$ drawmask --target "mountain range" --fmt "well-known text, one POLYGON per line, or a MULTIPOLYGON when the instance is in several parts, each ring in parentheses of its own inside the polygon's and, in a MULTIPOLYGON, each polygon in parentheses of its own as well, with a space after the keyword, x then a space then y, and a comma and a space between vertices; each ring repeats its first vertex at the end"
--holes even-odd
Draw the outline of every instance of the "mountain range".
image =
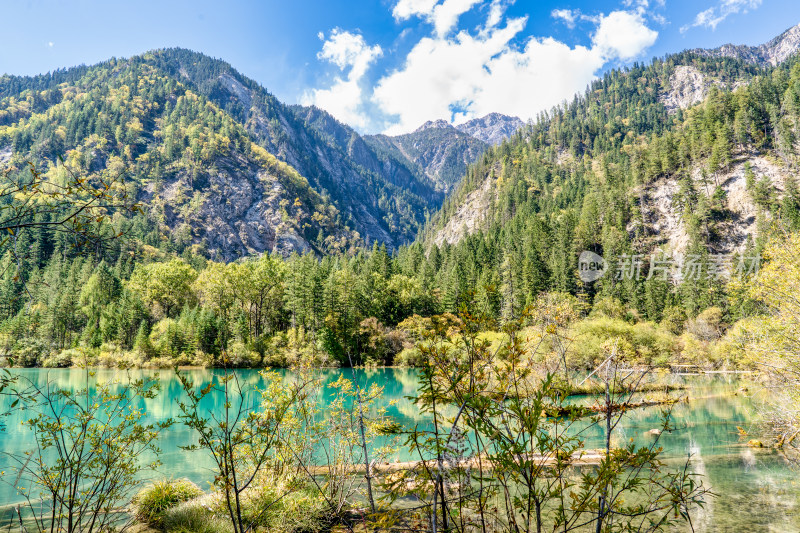
POLYGON ((384 243, 390 250, 413 239, 427 216, 438 209, 446 193, 488 145, 479 136, 496 143, 518 119, 495 116, 485 123, 467 123, 472 135, 451 127, 423 128, 399 137, 363 136, 319 108, 284 104, 251 79, 245 77, 223 61, 184 49, 168 49, 34 77, 0 76, 0 161, 18 165, 27 159, 48 170, 61 156, 99 172, 112 165, 123 166, 163 231, 225 259, 258 252, 331 251, 357 244, 384 243))
POLYGON ((696 49, 690 51, 693 53, 709 57, 727 57, 762 66, 776 66, 794 55, 800 47, 800 25, 796 25, 766 43, 756 46, 728 44, 712 49, 696 49))
MULTIPOLYGON (((682 127, 694 108, 721 93, 730 95, 790 61, 800 46, 800 26, 796 26, 758 47, 728 45, 712 50, 691 50, 631 68, 610 71, 570 103, 551 111, 545 121, 526 124, 518 118, 495 113, 454 126, 443 120, 429 121, 405 135, 362 135, 319 108, 285 104, 224 61, 184 49, 165 49, 32 77, 0 76, 0 164, 19 171, 27 160, 57 176, 59 160, 86 173, 123 172, 162 235, 213 257, 229 260, 253 253, 334 252, 378 242, 393 250, 418 238, 437 245, 454 244, 473 232, 490 230, 491 225, 515 212, 528 195, 555 194, 589 168, 593 177, 580 187, 596 187, 610 146, 635 146, 682 127), (570 140, 553 136, 578 117, 586 118, 580 134, 570 133, 570 140), (526 163, 512 154, 535 145, 538 156, 526 163), (611 87, 624 87, 624 97, 610 97, 611 87), (531 176, 548 174, 541 182, 531 176)), ((740 250, 755 233, 756 204, 743 193, 745 166, 768 176, 779 190, 791 172, 787 156, 775 158, 776 151, 746 150, 744 143, 736 143, 735 162, 714 174, 723 187, 730 221, 719 225, 719 250, 740 250)), ((650 236, 648 242, 686 249, 688 234, 672 198, 679 187, 677 176, 666 173, 649 183, 630 183, 623 193, 639 198, 628 207, 640 218, 627 220, 629 233, 650 236)), ((699 177, 710 154, 693 154, 685 171, 699 177)), ((584 193, 570 199, 549 199, 572 206, 584 193)))
POLYGON ((500 286, 504 300, 515 302, 508 310, 534 303, 540 291, 557 290, 628 302, 650 319, 660 320, 669 306, 678 305, 690 315, 709 306, 725 307, 714 269, 731 273, 745 264, 745 257, 757 261, 762 248, 772 234, 800 230, 800 186, 796 170, 800 161, 800 28, 796 26, 763 46, 720 49, 682 52, 642 65, 610 71, 571 101, 552 110, 501 145, 491 148, 474 164, 421 234, 417 245, 430 256, 453 258, 440 268, 455 280, 465 279, 464 286, 500 286), (576 279, 578 255, 587 250, 604 257, 612 274, 588 286, 576 279), (703 271, 695 275, 685 274, 688 263, 703 271))

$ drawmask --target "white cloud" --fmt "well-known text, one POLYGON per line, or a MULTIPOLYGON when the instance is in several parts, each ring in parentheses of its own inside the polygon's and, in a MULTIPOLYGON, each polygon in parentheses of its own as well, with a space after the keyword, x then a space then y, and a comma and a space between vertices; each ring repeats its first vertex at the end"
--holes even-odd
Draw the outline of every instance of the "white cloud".
POLYGON ((50 41, 47 44, 47 46, 51 48, 54 47, 54 42, 50 41))
MULTIPOLYGON (((362 75, 380 51, 366 45, 361 36, 336 30, 324 44, 319 56, 343 69, 350 68, 350 77, 336 79, 330 88, 312 91, 306 100, 326 109, 340 119, 362 130, 382 130, 392 135, 412 131, 427 120, 442 119, 456 123, 495 111, 528 119, 585 89, 601 68, 610 61, 629 60, 638 56, 654 43, 658 35, 634 7, 589 17, 574 11, 570 12, 573 22, 580 20, 595 26, 588 46, 571 46, 550 37, 522 37, 528 17, 507 17, 504 12, 509 0, 485 0, 488 8, 483 25, 473 30, 456 30, 458 15, 435 27, 430 35, 419 40, 396 69, 379 78, 371 91, 365 87, 366 77, 362 75), (374 112, 368 119, 367 109, 374 112)), ((416 16, 432 21, 437 8, 454 1, 399 0, 392 13, 397 18, 416 16)), ((472 0, 464 0, 452 14, 471 4, 472 0)), ((569 22, 569 17, 553 12, 553 16, 569 22)), ((631 6, 640 6, 644 0, 634 0, 631 6)))
POLYGON ((552 38, 530 39, 522 51, 509 51, 494 58, 487 65, 489 71, 468 112, 456 117, 456 121, 482 116, 495 111, 528 119, 533 117, 541 111, 556 105, 572 94, 585 88, 605 61, 594 50, 581 46, 572 48, 552 38))
POLYGON ((343 70, 350 66, 349 78, 361 78, 370 64, 383 53, 379 45, 372 47, 368 46, 363 36, 335 28, 328 40, 324 42, 322 50, 318 54, 318 58, 327 60, 343 70))
POLYGON ((420 17, 433 24, 436 34, 440 37, 447 35, 457 24, 460 16, 470 10, 483 0, 444 0, 441 4, 436 0, 400 0, 393 9, 392 14, 396 20, 406 20, 414 16, 420 17))
POLYGON ((337 78, 334 84, 328 89, 318 89, 306 94, 301 100, 302 105, 314 105, 329 112, 338 119, 356 128, 366 128, 369 124, 369 118, 363 110, 362 106, 363 98, 363 88, 358 82, 347 79, 337 78))
POLYGON ((761 5, 763 0, 720 0, 718 4, 698 13, 692 23, 686 25, 680 28, 680 32, 683 33, 694 27, 705 27, 715 30, 717 26, 729 16, 740 13, 746 13, 751 9, 757 9, 761 5))
POLYGON ((359 128, 368 127, 369 119, 364 109, 364 77, 369 67, 382 53, 380 45, 369 46, 361 35, 335 28, 317 56, 335 65, 343 72, 349 69, 346 77, 336 76, 330 88, 313 90, 303 95, 300 102, 306 105, 315 105, 328 111, 340 120, 359 128))
POLYGON ((525 19, 512 19, 506 26, 476 37, 462 31, 452 39, 423 38, 410 52, 403 67, 380 80, 374 91, 374 98, 379 107, 389 115, 397 116, 399 120, 389 131, 395 133, 409 131, 427 120, 441 119, 450 120, 453 114, 452 106, 469 107, 480 94, 488 76, 486 68, 495 57, 503 53, 509 42, 524 27, 525 19))
POLYGON ((439 0, 400 0, 393 9, 392 14, 395 19, 400 20, 405 20, 410 18, 413 16, 426 15, 430 15, 438 1, 439 0))
POLYGON ((615 11, 601 18, 596 32, 593 37, 593 44, 605 57, 629 60, 637 56, 654 43, 658 35, 657 32, 647 27, 640 14, 627 11, 615 11))
POLYGON ((623 0, 623 6, 630 9, 631 8, 640 15, 649 15, 652 19, 660 16, 653 13, 654 9, 659 8, 663 8, 666 4, 666 0, 623 0))
POLYGON ((579 16, 579 12, 568 9, 555 9, 551 11, 551 17, 552 17, 558 20, 562 20, 569 28, 574 28, 576 20, 579 16))
POLYGON ((484 29, 476 37, 463 30, 451 38, 424 38, 412 49, 401 68, 379 80, 374 92, 374 102, 385 112, 396 119, 386 132, 392 134, 411 131, 427 120, 442 119, 456 122, 484 115, 493 111, 529 118, 585 88, 607 61, 618 59, 628 60, 639 55, 656 40, 657 32, 648 28, 641 16, 632 12, 618 11, 596 18, 598 26, 590 47, 579 46, 571 47, 552 38, 529 38, 521 49, 511 42, 525 27, 527 20, 523 18, 508 19, 504 28, 484 29))
POLYGON ((487 28, 493 28, 497 26, 502 20, 503 15, 507 7, 503 0, 493 0, 490 6, 490 10, 486 25, 487 28))

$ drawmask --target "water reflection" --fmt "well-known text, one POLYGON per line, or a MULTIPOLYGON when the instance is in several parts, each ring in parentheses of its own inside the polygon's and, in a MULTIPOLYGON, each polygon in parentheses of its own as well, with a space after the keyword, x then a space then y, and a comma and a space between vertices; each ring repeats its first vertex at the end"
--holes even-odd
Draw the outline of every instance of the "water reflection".
MULTIPOLYGON (((707 503, 694 517, 694 530, 721 532, 760 531, 800 532, 800 518, 797 507, 800 500, 795 470, 781 455, 770 450, 748 448, 739 435, 737 425, 748 430, 756 421, 757 404, 752 395, 736 394, 743 384, 736 378, 684 378, 690 387, 692 396, 701 399, 675 405, 672 412, 674 429, 660 436, 659 444, 664 447, 668 462, 677 466, 690 457, 690 466, 718 496, 707 503)), ((389 416, 406 428, 427 423, 427 418, 408 397, 416 393, 416 371, 405 369, 371 369, 353 371, 363 388, 374 382, 385 387, 384 405, 389 416)), ((160 442, 163 466, 152 477, 187 477, 205 487, 212 477, 210 460, 201 452, 185 452, 178 447, 191 443, 194 435, 177 423, 162 434, 160 442)), ((40 385, 49 382, 57 386, 74 390, 96 382, 125 376, 113 371, 98 371, 96 377, 87 376, 86 371, 65 369, 61 370, 19 370, 20 375, 40 385)), ((618 443, 626 442, 632 438, 639 446, 652 443, 652 429, 661 427, 659 407, 633 411, 619 427, 618 443)), ((150 420, 163 420, 178 416, 177 400, 183 395, 180 384, 172 372, 163 370, 159 375, 163 393, 144 404, 150 420)), ((21 427, 21 422, 31 415, 20 411, 13 411, 5 420, 6 428, 0 435, 0 450, 19 454, 33 444, 30 433, 21 427)), ((255 370, 242 370, 237 372, 240 383, 250 388, 264 385, 263 378, 255 370)), ((209 382, 216 371, 199 369, 186 371, 198 387, 209 382)), ((603 444, 601 428, 590 428, 584 434, 587 447, 599 447, 603 444)), ((318 374, 328 386, 343 374, 352 377, 351 369, 341 370, 319 370, 318 374)), ((0 503, 8 505, 19 499, 8 484, 0 484, 0 503)), ((222 398, 206 398, 205 408, 220 411, 222 398)), ((318 392, 322 401, 332 398, 333 389, 326 386, 318 392)), ((132 371, 131 377, 153 376, 153 371, 132 371)), ((1 398, 0 409, 10 412, 10 399, 1 398)), ((285 380, 295 379, 291 372, 278 371, 285 380)), ((257 404, 258 396, 253 394, 249 401, 257 404)), ((399 455, 397 459, 404 460, 411 457, 399 455)))

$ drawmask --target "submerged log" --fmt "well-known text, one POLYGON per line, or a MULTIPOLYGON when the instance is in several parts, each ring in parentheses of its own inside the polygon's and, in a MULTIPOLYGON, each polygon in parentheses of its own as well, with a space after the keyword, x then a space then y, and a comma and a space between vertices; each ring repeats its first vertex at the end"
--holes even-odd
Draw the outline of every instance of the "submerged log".
MULTIPOLYGON (((370 474, 386 474, 423 469, 435 470, 439 467, 434 459, 425 461, 414 461, 383 463, 377 463, 370 465, 370 474)), ((572 465, 577 466, 598 465, 605 457, 605 449, 590 449, 573 453, 568 461, 572 465)), ((494 469, 493 461, 484 455, 460 460, 455 462, 449 461, 448 468, 474 469, 481 469, 485 471, 490 471, 494 469)), ((308 472, 314 475, 328 475, 332 470, 336 473, 365 474, 366 470, 365 464, 354 464, 347 467, 341 466, 331 467, 327 465, 307 467, 308 472)), ((527 454, 526 460, 533 462, 540 466, 550 466, 556 464, 558 460, 558 456, 554 453, 549 455, 527 454)))
MULTIPOLYGON (((610 391, 612 394, 631 393, 662 392, 667 393, 685 390, 688 388, 686 384, 670 384, 648 383, 644 383, 634 386, 621 386, 619 385, 611 387, 610 391)), ((591 383, 590 384, 578 385, 570 387, 567 392, 569 396, 596 395, 606 392, 602 384, 591 383)))
POLYGON ((633 409, 662 405, 670 405, 689 400, 688 398, 666 398, 657 400, 645 400, 638 402, 627 402, 615 403, 609 406, 603 405, 581 406, 562 406, 550 408, 546 410, 546 415, 550 417, 563 417, 576 416, 581 417, 598 415, 607 413, 610 409, 611 412, 624 412, 633 409))

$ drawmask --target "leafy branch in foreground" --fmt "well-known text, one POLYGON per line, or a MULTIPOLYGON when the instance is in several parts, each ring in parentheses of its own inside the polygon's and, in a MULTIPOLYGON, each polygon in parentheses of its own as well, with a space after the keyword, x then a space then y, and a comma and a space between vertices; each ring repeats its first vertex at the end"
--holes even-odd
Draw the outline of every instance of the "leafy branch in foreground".
POLYGON ((266 381, 266 386, 260 390, 243 381, 236 372, 226 369, 216 374, 206 386, 199 390, 185 373, 175 370, 187 399, 179 402, 180 419, 185 426, 194 431, 198 439, 197 444, 182 447, 187 451, 205 450, 211 457, 215 468, 214 486, 221 492, 234 533, 245 533, 256 528, 271 508, 279 504, 292 488, 259 506, 255 512, 248 512, 247 502, 256 497, 257 489, 269 485, 269 475, 281 473, 281 449, 290 439, 292 410, 305 393, 305 383, 284 384, 277 373, 263 372, 259 375, 266 381))
MULTIPOLYGON (((416 401, 433 421, 410 432, 407 445, 421 460, 384 484, 391 504, 410 495, 421 503, 412 509, 394 509, 382 524, 435 532, 506 531, 525 532, 560 531, 658 531, 689 519, 690 510, 701 504, 707 493, 691 471, 689 462, 672 472, 662 460, 657 438, 646 446, 611 447, 614 429, 636 404, 631 397, 650 369, 629 367, 623 354, 610 347, 601 375, 606 393, 596 405, 580 405, 566 398, 568 394, 552 374, 542 375, 519 335, 519 320, 506 326, 507 343, 497 348, 479 337, 481 319, 461 311, 463 325, 456 335, 436 327, 421 349, 423 356, 416 401), (586 443, 601 434, 603 449, 589 449, 586 443)), ((669 414, 665 412, 662 431, 669 429, 669 414)))
MULTIPOLYGON (((26 230, 43 229, 67 234, 72 240, 73 248, 80 252, 89 251, 98 254, 106 243, 124 235, 112 225, 115 215, 142 213, 141 207, 130 195, 124 180, 124 172, 113 174, 106 172, 83 176, 78 174, 62 159, 60 165, 54 166, 52 172, 43 172, 31 162, 27 163, 27 172, 12 168, 3 171, 0 183, 0 233, 3 237, 0 246, 8 245, 17 271, 15 279, 19 280, 22 269, 22 262, 28 251, 20 250, 18 246, 20 237, 26 230)), ((24 291, 31 297, 30 292, 22 279, 24 291)))
POLYGON ((96 244, 104 240, 119 237, 119 234, 104 234, 101 225, 116 212, 141 213, 141 207, 131 199, 124 181, 124 174, 79 176, 62 160, 53 178, 42 172, 31 162, 27 163, 29 172, 14 173, 10 169, 3 172, 3 183, 0 187, 0 233, 7 233, 14 237, 24 230, 37 227, 44 227, 73 234, 76 238, 76 246, 83 246, 88 243, 96 244))
POLYGON ((746 352, 754 359, 769 378, 769 401, 763 417, 767 431, 774 439, 776 446, 797 455, 800 432, 800 349, 800 269, 797 262, 800 251, 800 235, 794 234, 771 242, 764 254, 769 263, 742 286, 746 295, 763 313, 743 320, 740 330, 746 352))
MULTIPOLYGON (((18 391, 18 399, 32 415, 22 426, 34 435, 35 449, 17 453, 3 453, 11 471, 2 476, 24 500, 26 511, 24 519, 35 523, 35 530, 65 533, 107 531, 113 526, 118 530, 124 530, 130 523, 126 518, 126 507, 143 471, 155 468, 159 465, 157 439, 160 431, 170 426, 173 421, 143 423, 145 413, 141 406, 144 401, 155 398, 160 389, 158 378, 134 379, 130 377, 89 384, 94 372, 87 371, 85 388, 75 390, 59 387, 47 379, 44 385, 22 377, 14 388, 18 391)), ((22 526, 23 516, 20 512, 19 517, 22 526)))

